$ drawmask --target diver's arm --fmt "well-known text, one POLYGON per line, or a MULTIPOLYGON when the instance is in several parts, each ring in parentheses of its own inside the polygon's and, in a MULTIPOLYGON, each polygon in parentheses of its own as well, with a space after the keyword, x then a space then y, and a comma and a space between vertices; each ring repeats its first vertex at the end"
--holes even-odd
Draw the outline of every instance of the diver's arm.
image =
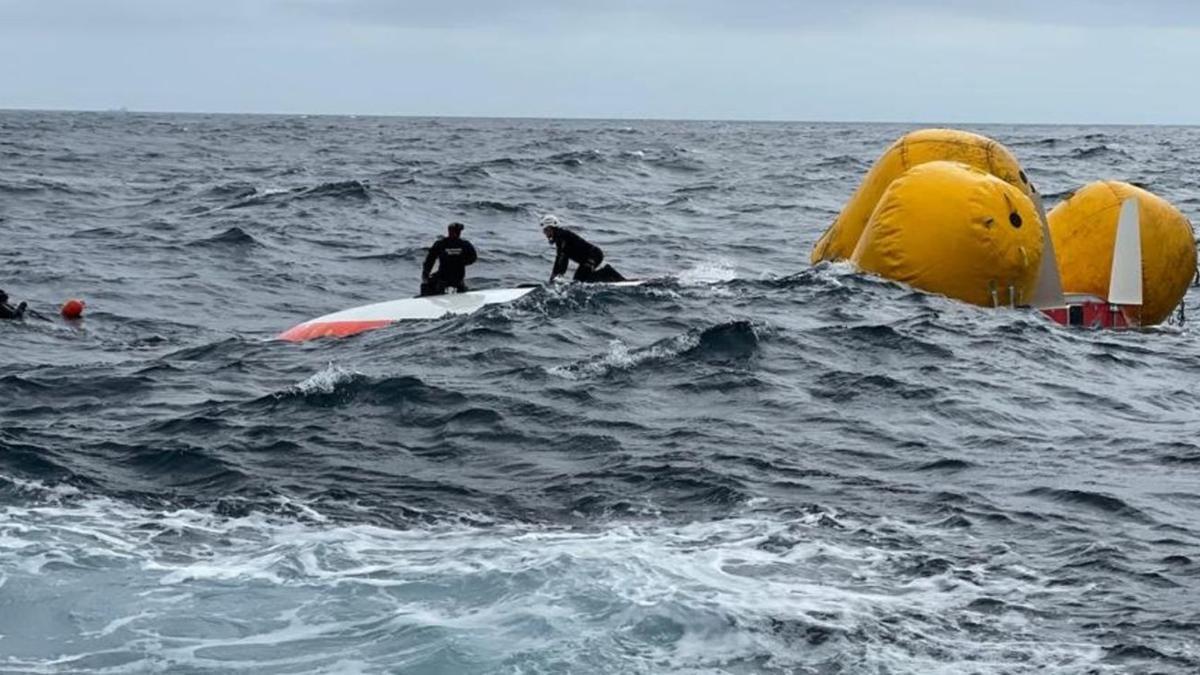
POLYGON ((557 252, 555 261, 550 279, 553 281, 553 279, 565 273, 569 263, 569 259, 566 253, 566 246, 560 243, 556 248, 557 252))
POLYGON ((464 252, 464 256, 463 265, 466 266, 473 264, 477 259, 477 254, 473 245, 469 241, 463 240, 464 252))
POLYGON ((441 252, 443 240, 439 239, 429 249, 422 268, 422 279, 427 280, 430 275, 434 264, 441 252))

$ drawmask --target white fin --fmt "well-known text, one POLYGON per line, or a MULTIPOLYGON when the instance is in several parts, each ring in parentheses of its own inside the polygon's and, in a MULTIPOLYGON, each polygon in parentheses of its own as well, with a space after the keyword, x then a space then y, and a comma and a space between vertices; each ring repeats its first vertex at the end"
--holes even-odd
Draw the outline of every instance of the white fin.
POLYGON ((1139 306, 1143 304, 1142 269, 1139 210, 1138 201, 1135 196, 1125 200, 1122 205, 1115 238, 1112 269, 1107 300, 1110 304, 1139 306))
POLYGON ((1038 213, 1044 244, 1042 258, 1039 270, 1038 279, 1031 302, 1032 307, 1042 309, 1061 308, 1066 306, 1063 294, 1057 261, 1043 203, 1040 194, 1033 190, 1033 201, 1038 213))

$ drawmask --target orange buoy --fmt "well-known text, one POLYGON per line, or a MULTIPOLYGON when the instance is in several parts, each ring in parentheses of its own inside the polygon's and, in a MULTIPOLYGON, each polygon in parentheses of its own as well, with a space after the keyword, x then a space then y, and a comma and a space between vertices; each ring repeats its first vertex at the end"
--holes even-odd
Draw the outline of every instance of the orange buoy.
POLYGON ((72 320, 81 318, 85 305, 84 301, 77 299, 69 299, 61 306, 61 314, 65 319, 72 320))
POLYGON ((1032 298, 1045 245, 1035 205, 1020 188, 980 168, 960 162, 929 161, 908 170, 888 184, 859 239, 850 261, 859 269, 933 293, 940 294, 980 306, 1020 305, 1032 298))
POLYGON ((1009 150, 995 140, 969 132, 951 129, 926 129, 909 133, 899 139, 876 161, 837 218, 817 242, 811 254, 811 263, 851 259, 860 239, 885 192, 893 181, 912 168, 931 161, 951 161, 963 163, 986 172, 1013 186, 1026 197, 1032 200, 1035 191, 1018 162, 1009 150))
POLYGON ((1197 259, 1195 237, 1191 223, 1179 209, 1161 197, 1128 183, 1110 180, 1094 182, 1079 189, 1048 214, 1049 227, 1065 291, 1095 295, 1103 299, 1108 297, 1118 220, 1124 199, 1136 197, 1139 205, 1141 268, 1144 299, 1141 312, 1141 324, 1147 326, 1157 325, 1166 320, 1184 298, 1195 273, 1197 259))

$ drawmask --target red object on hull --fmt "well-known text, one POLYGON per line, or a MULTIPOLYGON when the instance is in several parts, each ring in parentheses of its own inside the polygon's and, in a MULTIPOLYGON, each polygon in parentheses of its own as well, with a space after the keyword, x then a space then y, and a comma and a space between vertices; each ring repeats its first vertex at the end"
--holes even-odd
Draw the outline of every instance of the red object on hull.
POLYGON ((1065 294, 1066 307, 1042 308, 1042 312, 1058 324, 1065 326, 1099 329, 1127 329, 1140 327, 1140 307, 1111 304, 1104 300, 1093 295, 1075 294, 1065 294))
POLYGON ((340 321, 321 323, 308 323, 296 326, 280 334, 277 339, 293 342, 300 342, 325 337, 346 337, 395 323, 391 320, 360 320, 358 321, 340 321))

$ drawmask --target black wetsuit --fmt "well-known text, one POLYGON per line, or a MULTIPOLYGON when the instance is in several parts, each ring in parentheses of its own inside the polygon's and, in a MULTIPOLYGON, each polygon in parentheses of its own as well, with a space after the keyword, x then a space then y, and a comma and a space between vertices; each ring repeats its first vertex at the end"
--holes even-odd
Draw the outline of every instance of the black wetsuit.
POLYGON ((560 227, 551 227, 553 241, 556 248, 556 257, 551 276, 552 279, 565 273, 571 260, 578 265, 573 280, 582 282, 621 281, 625 279, 608 264, 601 267, 604 257, 603 251, 597 246, 588 242, 574 232, 560 227))
POLYGON ((21 302, 18 306, 14 307, 5 302, 0 302, 0 319, 20 319, 24 317, 26 311, 27 305, 25 302, 21 302))
POLYGON ((421 284, 421 295, 434 295, 443 294, 449 288, 453 287, 460 293, 468 290, 464 282, 466 266, 473 264, 477 258, 476 251, 469 241, 460 237, 455 238, 441 237, 431 246, 425 259, 422 271, 422 279, 429 279, 421 284), (431 274, 434 262, 438 262, 438 269, 436 273, 431 274))

